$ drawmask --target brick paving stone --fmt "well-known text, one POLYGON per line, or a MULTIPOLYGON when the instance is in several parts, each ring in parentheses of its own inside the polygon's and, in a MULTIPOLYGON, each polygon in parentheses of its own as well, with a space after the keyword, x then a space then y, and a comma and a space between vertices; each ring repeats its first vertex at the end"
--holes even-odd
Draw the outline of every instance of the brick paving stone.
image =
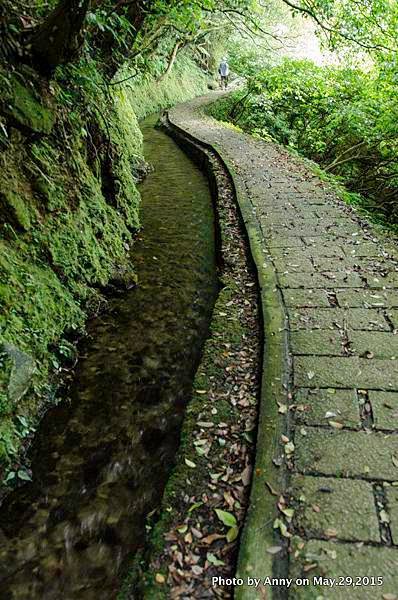
POLYGON ((294 497, 299 499, 296 503, 294 526, 295 532, 308 538, 325 539, 329 536, 330 529, 334 530, 333 537, 341 540, 352 541, 381 542, 379 524, 375 504, 375 499, 372 485, 364 481, 296 475, 292 481, 291 491, 294 497))
POLYGON ((372 272, 367 278, 367 284, 372 288, 398 288, 398 273, 395 272, 387 274, 385 277, 379 276, 375 276, 372 272))
POLYGON ((292 353, 296 355, 305 355, 309 354, 320 355, 331 355, 340 356, 344 355, 343 339, 340 331, 338 330, 333 331, 315 330, 303 330, 301 331, 292 331, 290 337, 290 341, 292 353))
POLYGON ((290 312, 289 316, 290 324, 292 330, 322 328, 320 329, 347 328, 357 330, 374 330, 378 331, 382 330, 390 332, 390 326, 384 315, 384 311, 376 308, 372 309, 354 308, 348 309, 315 307, 317 308, 301 308, 290 312))
MULTIPOLYGON (((300 249, 300 258, 308 258, 312 259, 314 256, 319 257, 340 259, 346 257, 343 247, 335 244, 331 246, 323 246, 318 249, 316 253, 309 247, 304 247, 300 249)), ((273 256, 278 257, 284 257, 289 260, 290 259, 294 260, 298 258, 296 249, 273 248, 272 251, 273 256)))
POLYGON ((293 579, 300 578, 309 578, 312 584, 315 577, 324 576, 324 585, 294 586, 289 592, 289 598, 296 600, 384 600, 393 599, 398 589, 398 548, 374 547, 356 544, 344 544, 331 541, 304 540, 296 537, 292 542, 293 552, 290 562, 290 575, 293 579), (333 587, 327 585, 327 578, 335 579, 340 584, 333 587), (363 579, 368 585, 357 585, 364 577, 374 578, 374 581, 363 579), (377 577, 381 578, 382 585, 377 585, 377 577), (351 578, 356 585, 349 585, 351 578))
POLYGON ((398 310, 396 309, 391 309, 393 310, 388 309, 387 312, 388 315, 391 321, 394 328, 398 331, 398 310))
MULTIPOLYGON (((351 353, 359 356, 372 354, 375 358, 398 359, 398 335, 393 335, 389 332, 377 332, 357 331, 351 330, 347 332, 350 343, 350 349, 351 353)), ((392 364, 392 368, 398 369, 398 361, 394 367, 392 364)))
POLYGON ((310 260, 305 258, 297 257, 296 258, 292 257, 290 260, 282 259, 276 259, 273 263, 275 267, 276 271, 281 272, 289 271, 290 272, 297 272, 301 273, 306 272, 314 272, 314 266, 310 260))
POLYGON ((375 427, 377 429, 392 431, 398 431, 398 393, 384 392, 369 390, 368 394, 372 409, 375 427))
MULTIPOLYGON (((385 485, 385 493, 387 501, 387 506, 388 512, 390 519, 390 527, 392 538, 393 543, 398 546, 398 486, 389 486, 385 485)), ((397 572, 398 570, 398 564, 397 566, 397 572)))
POLYGON ((330 302, 328 294, 326 290, 316 289, 285 289, 283 292, 284 301, 287 307, 311 307, 316 306, 325 308, 330 306, 330 302))
POLYGON ((383 252, 378 244, 365 242, 348 247, 346 247, 346 252, 347 256, 368 257, 379 257, 383 256, 383 252))
POLYGON ((398 370, 395 362, 381 359, 369 359, 357 357, 325 357, 295 356, 294 361, 294 382, 297 387, 340 387, 345 388, 349 385, 354 387, 366 389, 370 388, 388 391, 398 391, 398 370))
POLYGON ((322 389, 302 388, 297 390, 294 396, 294 405, 298 405, 301 410, 295 410, 295 417, 297 422, 302 424, 327 426, 330 421, 335 421, 343 424, 347 427, 357 428, 361 425, 359 409, 359 402, 355 390, 349 389, 344 390, 331 388, 322 389))
POLYGON ((339 306, 342 307, 391 307, 391 308, 398 307, 398 295, 397 291, 391 290, 380 290, 360 288, 361 289, 339 289, 335 290, 339 306))
POLYGON ((268 246, 271 248, 286 248, 299 247, 304 245, 304 243, 299 237, 295 236, 278 236, 277 238, 268 240, 268 246))
POLYGON ((332 288, 338 287, 342 288, 347 287, 357 288, 365 285, 361 278, 355 273, 345 273, 340 271, 332 272, 327 274, 314 272, 312 273, 297 273, 291 272, 279 274, 279 283, 282 288, 332 288))
POLYGON ((398 467, 393 463, 393 458, 398 452, 398 437, 394 434, 387 435, 382 432, 375 431, 371 432, 360 431, 338 430, 331 427, 327 429, 311 427, 306 427, 304 436, 300 428, 295 434, 295 464, 298 471, 308 474, 331 475, 339 477, 359 477, 364 479, 392 481, 398 480, 398 467))
POLYGON ((307 236, 302 238, 305 246, 314 250, 323 247, 328 246, 331 248, 335 246, 340 244, 344 244, 344 236, 332 235, 318 235, 311 237, 307 236))

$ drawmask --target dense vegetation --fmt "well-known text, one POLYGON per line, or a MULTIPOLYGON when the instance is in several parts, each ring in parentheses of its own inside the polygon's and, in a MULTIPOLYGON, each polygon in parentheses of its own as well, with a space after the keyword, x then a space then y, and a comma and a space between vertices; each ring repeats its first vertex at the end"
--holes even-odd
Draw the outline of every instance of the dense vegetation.
POLYGON ((396 102, 397 82, 388 64, 382 69, 365 72, 359 69, 339 67, 320 67, 309 61, 286 60, 280 64, 266 69, 257 74, 246 89, 237 93, 221 107, 222 116, 231 120, 246 130, 264 137, 270 137, 297 150, 323 166, 328 173, 338 175, 350 189, 364 196, 367 208, 382 211, 391 222, 398 223, 398 108, 396 102))
POLYGON ((214 116, 233 122, 247 131, 288 145, 321 165, 327 173, 337 176, 351 190, 357 194, 356 201, 391 223, 398 224, 398 110, 396 100, 398 88, 398 56, 397 52, 398 30, 398 11, 396 3, 385 0, 358 3, 347 0, 332 2, 318 0, 314 2, 302 2, 301 6, 314 18, 326 42, 337 51, 329 62, 321 67, 310 61, 268 56, 266 61, 251 50, 236 48, 233 60, 235 69, 246 78, 246 86, 216 106, 213 111, 214 116))

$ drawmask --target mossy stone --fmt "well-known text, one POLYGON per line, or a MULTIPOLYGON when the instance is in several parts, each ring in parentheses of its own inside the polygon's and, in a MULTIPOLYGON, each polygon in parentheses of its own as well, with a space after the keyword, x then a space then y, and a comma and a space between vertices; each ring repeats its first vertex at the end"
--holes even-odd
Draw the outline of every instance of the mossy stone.
POLYGON ((20 194, 12 190, 3 190, 0 191, 0 221, 8 223, 17 229, 27 230, 30 229, 31 223, 29 211, 25 203, 20 194))
POLYGON ((7 101, 3 111, 6 115, 12 118, 20 127, 25 128, 37 133, 47 134, 51 132, 55 122, 55 113, 41 102, 31 89, 24 85, 14 76, 11 81, 11 94, 7 101))

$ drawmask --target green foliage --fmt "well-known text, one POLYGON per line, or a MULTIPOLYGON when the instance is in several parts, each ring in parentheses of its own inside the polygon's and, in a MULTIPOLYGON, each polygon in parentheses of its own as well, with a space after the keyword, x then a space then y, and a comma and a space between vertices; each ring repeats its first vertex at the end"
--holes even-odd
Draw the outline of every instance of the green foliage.
POLYGON ((363 0, 359 1, 351 0, 282 0, 294 10, 302 10, 306 16, 311 16, 327 36, 332 48, 342 48, 349 42, 353 42, 368 51, 373 52, 397 52, 398 30, 398 3, 394 0, 363 0))
POLYGON ((318 67, 309 61, 286 60, 280 65, 263 71, 254 79, 250 81, 246 90, 236 93, 225 109, 232 120, 246 130, 264 137, 271 137, 278 141, 289 145, 326 168, 328 172, 339 176, 350 189, 368 198, 366 206, 383 212, 390 221, 398 222, 398 108, 396 103, 397 79, 394 68, 387 64, 368 72, 340 67, 318 67))
MULTIPOLYGON (((169 76, 159 81, 155 78, 163 71, 159 64, 153 65, 150 71, 128 80, 124 85, 129 92, 134 113, 139 120, 150 114, 157 112, 176 103, 181 102, 200 94, 205 93, 207 84, 207 78, 190 57, 183 54, 176 63, 173 70, 169 76)), ((131 70, 125 69, 116 74, 115 81, 129 76, 131 70)))
MULTIPOLYGON (((132 241, 132 234, 139 227, 138 210, 137 170, 143 165, 142 138, 137 118, 205 90, 206 79, 193 62, 183 57, 159 86, 151 75, 108 88, 96 63, 89 58, 58 69, 52 82, 53 102, 57 109, 57 120, 50 134, 32 137, 27 144, 20 134, 11 136, 9 145, 1 158, 0 193, 0 219, 3 237, 0 243, 0 342, 11 344, 29 357, 35 366, 28 389, 17 402, 12 402, 9 391, 13 365, 7 355, 0 352, 0 468, 14 460, 27 431, 31 432, 40 407, 53 395, 48 383, 54 373, 59 373, 64 360, 70 360, 75 348, 65 338, 82 332, 87 318, 102 302, 99 289, 113 277, 127 283, 135 277, 128 250, 132 241), (30 424, 21 428, 22 419, 30 424)), ((10 484, 20 477, 14 468, 10 484)))

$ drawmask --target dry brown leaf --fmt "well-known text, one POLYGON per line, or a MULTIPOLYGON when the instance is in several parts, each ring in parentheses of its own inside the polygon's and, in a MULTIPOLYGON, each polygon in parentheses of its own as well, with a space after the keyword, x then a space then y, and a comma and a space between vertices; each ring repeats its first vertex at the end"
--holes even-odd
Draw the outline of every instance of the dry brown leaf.
POLYGON ((241 474, 241 479, 243 483, 244 486, 248 486, 250 484, 252 471, 252 467, 249 465, 247 465, 241 474))
POLYGON ((337 537, 337 530, 333 528, 327 528, 324 532, 326 536, 330 538, 333 537, 337 537))
POLYGON ((216 540, 224 538, 225 536, 220 534, 214 533, 216 534, 211 534, 203 538, 202 537, 201 543, 208 545, 212 544, 216 540))
POLYGON ((337 429, 341 429, 345 426, 339 422, 335 421, 329 421, 329 425, 334 428, 337 429))
POLYGON ((277 496, 278 496, 278 493, 267 480, 266 482, 265 480, 265 484, 268 489, 272 495, 277 496))

